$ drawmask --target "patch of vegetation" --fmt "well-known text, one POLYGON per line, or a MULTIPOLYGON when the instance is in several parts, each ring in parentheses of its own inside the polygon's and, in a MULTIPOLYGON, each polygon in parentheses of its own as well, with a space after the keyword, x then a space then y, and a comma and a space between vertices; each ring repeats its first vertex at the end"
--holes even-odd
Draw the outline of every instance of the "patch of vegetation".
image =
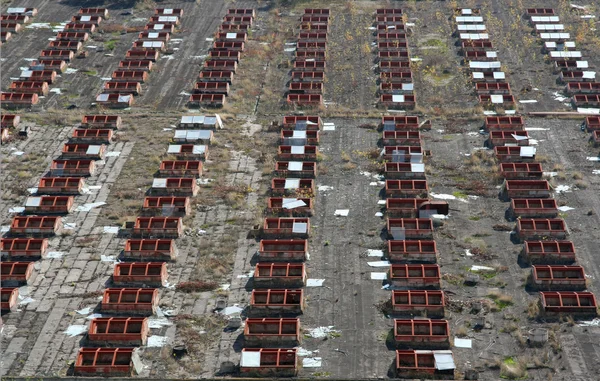
POLYGON ((176 289, 183 292, 190 293, 195 292, 210 291, 215 290, 218 286, 217 282, 195 281, 188 282, 184 282, 177 284, 176 289))
POLYGON ((470 215, 469 220, 474 221, 479 221, 480 219, 480 217, 478 216, 471 216, 470 215))
POLYGON ((468 198, 468 195, 465 193, 461 191, 456 191, 452 193, 452 195, 460 199, 464 199, 468 198))
POLYGON ((447 46, 448 45, 444 42, 438 39, 429 39, 423 43, 423 46, 432 47, 446 48, 447 46))
POLYGON ((527 371, 527 367, 525 362, 520 360, 515 359, 512 357, 506 357, 502 362, 500 366, 500 377, 504 379, 519 380, 528 378, 527 371))
POLYGON ((117 40, 113 39, 112 39, 105 43, 104 48, 107 50, 111 51, 115 49, 117 40))
POLYGON ((488 293, 487 297, 493 300, 496 306, 500 311, 509 306, 514 305, 512 296, 505 294, 500 293, 496 291, 491 291, 493 292, 488 293))

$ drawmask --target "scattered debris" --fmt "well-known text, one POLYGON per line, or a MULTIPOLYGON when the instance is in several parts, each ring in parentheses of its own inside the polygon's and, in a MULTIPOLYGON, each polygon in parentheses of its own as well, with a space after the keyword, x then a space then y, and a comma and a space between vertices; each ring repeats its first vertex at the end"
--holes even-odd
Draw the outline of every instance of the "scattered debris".
POLYGON ((94 203, 88 203, 77 207, 76 210, 77 211, 88 212, 92 210, 93 208, 100 207, 107 204, 105 203, 107 202, 98 202, 94 203))
POLYGON ((335 211, 334 215, 337 216, 344 216, 344 217, 348 216, 349 212, 349 209, 339 209, 335 211))
POLYGON ((331 335, 332 334, 339 333, 339 331, 332 328, 335 326, 321 326, 323 327, 319 327, 312 329, 308 330, 307 335, 314 338, 325 338, 331 335))
POLYGON ((554 96, 554 100, 556 100, 560 102, 562 102, 568 99, 560 94, 561 93, 556 92, 552 94, 554 96))
POLYGON ((163 318, 148 318, 148 324, 149 328, 155 328, 153 329, 161 328, 167 326, 171 326, 173 323, 166 318, 162 317, 163 318))

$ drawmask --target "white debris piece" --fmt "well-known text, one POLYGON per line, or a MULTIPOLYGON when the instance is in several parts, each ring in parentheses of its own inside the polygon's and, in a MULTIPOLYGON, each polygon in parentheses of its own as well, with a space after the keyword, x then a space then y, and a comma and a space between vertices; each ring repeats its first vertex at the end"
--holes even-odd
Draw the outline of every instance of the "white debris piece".
POLYGON ((240 307, 236 304, 233 305, 235 306, 231 306, 227 307, 220 311, 221 314, 229 316, 239 314, 243 311, 243 308, 240 307))
POLYGON ((570 210, 572 210, 576 209, 568 206, 560 206, 562 207, 558 207, 558 210, 562 212, 566 212, 570 210))
POLYGON ((161 347, 165 346, 168 342, 168 338, 165 336, 149 336, 147 340, 147 347, 161 347))
POLYGON ((335 211, 334 216, 344 216, 344 217, 348 216, 349 212, 349 209, 339 209, 335 211))
POLYGON ((35 301, 35 300, 30 297, 26 296, 23 296, 19 295, 19 300, 20 300, 18 304, 21 305, 26 305, 35 301))
POLYGON ((388 267, 390 266, 390 262, 388 261, 376 261, 372 262, 367 262, 368 265, 372 267, 388 267))
POLYGON ((322 365, 322 358, 320 357, 316 357, 312 358, 304 358, 302 362, 302 366, 305 368, 310 368, 321 367, 322 365))
POLYGON ((386 200, 378 200, 378 205, 386 205, 386 200))
POLYGON ((13 207, 9 209, 9 213, 20 213, 24 212, 25 208, 23 207, 13 207))
POLYGON ((371 280, 386 280, 387 278, 387 273, 385 272, 371 272, 371 280))
POLYGON ((318 187, 318 191, 326 191, 333 190, 333 187, 331 186, 321 185, 319 186, 318 187))
POLYGON ((240 363, 240 367, 251 368, 256 368, 260 367, 260 361, 261 353, 259 352, 242 352, 240 363))
POLYGON ((107 157, 116 157, 120 156, 121 152, 115 151, 111 152, 108 152, 104 155, 107 157))
POLYGON ((251 270, 249 273, 245 274, 241 274, 237 276, 238 279, 243 278, 248 278, 253 276, 254 274, 254 270, 251 270))
POLYGON ((306 286, 309 287, 319 287, 323 286, 325 279, 308 279, 306 282, 306 286))
POLYGON ((559 185, 555 187, 555 191, 558 193, 564 193, 571 192, 571 187, 567 185, 559 185))
POLYGON ((487 272, 494 271, 496 270, 492 267, 476 265, 473 265, 470 270, 473 271, 478 271, 487 272))
POLYGON ((585 327, 596 326, 600 326, 600 318, 594 318, 593 320, 589 321, 581 321, 577 324, 580 326, 585 327))
POLYGON ((383 213, 381 212, 376 212, 375 215, 377 217, 383 217, 383 213))
POLYGON ((77 313, 81 315, 88 315, 92 312, 93 308, 91 307, 87 307, 80 310, 76 310, 77 313))
POLYGON ((88 329, 87 325, 71 325, 67 327, 67 328, 63 333, 71 337, 72 337, 85 334, 88 330, 88 329))
POLYGON ((367 252, 367 256, 372 257, 383 257, 384 253, 383 250, 373 249, 368 249, 367 252))
POLYGON ((455 338, 454 341, 454 346, 460 348, 472 348, 472 341, 471 339, 455 338))
POLYGON ((101 261, 104 262, 111 262, 116 263, 117 261, 117 260, 116 256, 102 255, 101 256, 101 261))
POLYGON ((103 227, 103 231, 104 233, 113 234, 118 234, 119 232, 119 227, 117 226, 105 226, 103 227))
POLYGON ((48 251, 46 255, 46 259, 59 259, 63 257, 64 255, 64 253, 59 251, 48 251))
POLYGON ((296 350, 297 356, 301 356, 303 357, 307 356, 311 356, 320 351, 318 350, 311 351, 301 347, 296 348, 296 350))

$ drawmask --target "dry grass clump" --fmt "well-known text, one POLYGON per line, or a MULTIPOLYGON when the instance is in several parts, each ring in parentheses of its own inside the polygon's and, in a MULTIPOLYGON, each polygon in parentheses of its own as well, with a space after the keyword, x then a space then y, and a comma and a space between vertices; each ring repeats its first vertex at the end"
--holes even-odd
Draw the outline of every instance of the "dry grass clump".
POLYGON ((355 169, 358 166, 354 163, 352 162, 347 162, 342 166, 342 170, 346 171, 355 169))
POLYGON ((463 325, 456 329, 455 334, 458 337, 466 337, 468 333, 468 329, 467 327, 463 325))
POLYGON ((527 314, 528 318, 533 319, 537 318, 538 317, 540 313, 540 308, 538 299, 530 302, 527 308, 527 314))

